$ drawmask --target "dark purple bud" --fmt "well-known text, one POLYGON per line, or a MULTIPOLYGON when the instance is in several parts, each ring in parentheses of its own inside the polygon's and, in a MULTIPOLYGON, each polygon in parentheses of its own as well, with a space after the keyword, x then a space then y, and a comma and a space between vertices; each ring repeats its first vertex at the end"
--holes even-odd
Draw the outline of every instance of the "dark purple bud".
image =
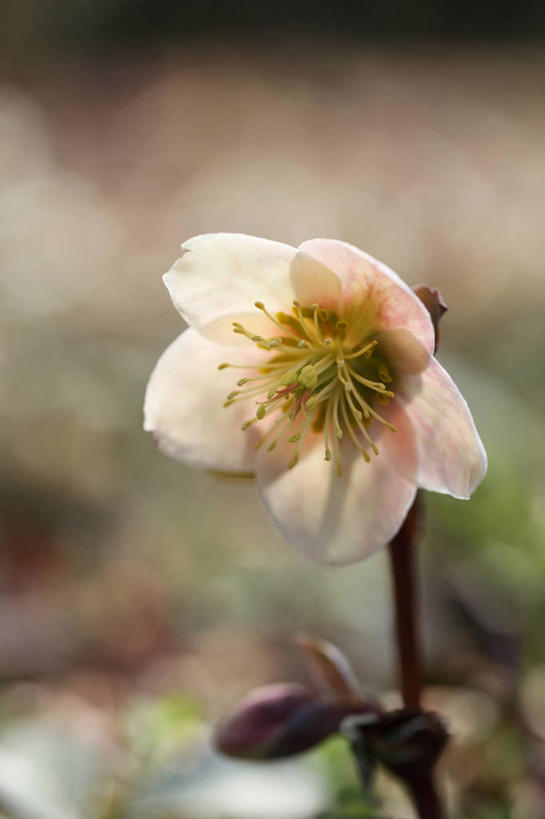
POLYGON ((427 285, 414 286, 412 289, 428 310, 435 330, 435 350, 437 350, 439 342, 439 322, 441 318, 448 309, 440 293, 437 289, 428 287, 427 285))
POLYGON ((297 684, 281 683, 264 687, 251 692, 218 727, 215 736, 215 746, 224 754, 240 758, 268 760, 290 756, 312 748, 337 731, 342 720, 350 713, 360 713, 370 708, 366 703, 353 704, 349 707, 326 701, 306 687, 297 684))

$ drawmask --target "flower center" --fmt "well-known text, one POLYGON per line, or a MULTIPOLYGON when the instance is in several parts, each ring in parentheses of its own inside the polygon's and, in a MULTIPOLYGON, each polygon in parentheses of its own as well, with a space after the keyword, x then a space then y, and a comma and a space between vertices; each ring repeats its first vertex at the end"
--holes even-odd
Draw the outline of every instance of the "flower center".
MULTIPOLYGON (((368 429, 373 418, 394 432, 396 428, 376 411, 375 404, 388 404, 395 394, 385 386, 393 380, 388 364, 380 355, 377 339, 367 338, 349 342, 348 323, 334 312, 321 308, 316 303, 307 308, 294 300, 291 314, 280 312, 273 316, 260 301, 254 304, 280 329, 278 335, 268 339, 250 332, 237 322, 233 323, 234 332, 245 336, 259 348, 270 352, 270 359, 253 376, 240 378, 236 384, 239 388, 228 395, 223 406, 228 407, 237 402, 253 398, 258 407, 255 416, 243 423, 242 430, 270 416, 276 416, 266 433, 256 443, 256 449, 266 443, 271 452, 284 435, 295 447, 288 468, 293 468, 298 462, 302 445, 309 430, 323 435, 325 461, 334 460, 339 477, 342 473, 339 442, 347 435, 368 463, 372 453, 379 455, 379 450, 368 429)), ((255 365, 244 366, 222 363, 218 368, 234 367, 255 370, 255 365)))

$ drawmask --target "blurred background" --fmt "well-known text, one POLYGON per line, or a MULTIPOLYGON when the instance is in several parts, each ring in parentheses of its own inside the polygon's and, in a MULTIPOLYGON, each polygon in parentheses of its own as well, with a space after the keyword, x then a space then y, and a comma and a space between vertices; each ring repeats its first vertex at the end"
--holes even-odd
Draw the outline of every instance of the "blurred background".
MULTIPOLYGON (((142 430, 141 406, 147 378, 162 349, 183 329, 160 278, 177 256, 181 240, 206 231, 240 231, 292 243, 317 236, 346 239, 388 263, 410 283, 437 286, 450 308, 443 321, 440 355, 470 403, 489 454, 489 475, 469 503, 428 494, 422 562, 428 703, 446 716, 455 737, 441 770, 452 815, 461 819, 541 819, 545 814, 545 494, 544 367, 545 12, 538 0, 490 6, 445 2, 285 2, 138 0, 7 0, 2 38, 0 197, 0 401, 2 454, 0 482, 0 816, 4 819, 82 819, 86 817, 151 817, 177 819, 289 819, 378 815, 358 801, 351 758, 339 739, 289 765, 254 766, 217 759, 207 747, 208 727, 252 686, 285 679, 308 681, 293 635, 303 630, 328 638, 348 653, 367 688, 391 703, 397 699, 386 552, 355 566, 332 570, 308 563, 279 538, 250 485, 194 472, 162 456, 142 430)), ((407 819, 412 815, 394 782, 380 781, 384 816, 407 819)))

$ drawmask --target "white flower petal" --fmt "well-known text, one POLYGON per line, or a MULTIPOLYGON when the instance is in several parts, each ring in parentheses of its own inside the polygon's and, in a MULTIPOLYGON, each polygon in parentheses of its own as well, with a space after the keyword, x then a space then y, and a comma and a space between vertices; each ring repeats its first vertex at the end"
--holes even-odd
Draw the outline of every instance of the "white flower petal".
POLYGON ((414 429, 405 407, 400 400, 393 399, 387 406, 376 406, 375 408, 385 420, 395 427, 394 433, 376 421, 372 422, 369 431, 379 448, 381 457, 385 448, 389 457, 391 457, 397 469, 409 483, 418 485, 418 467, 419 457, 414 429))
POLYGON ((292 261, 291 266, 291 279, 296 299, 304 306, 310 306, 317 302, 321 308, 338 310, 342 295, 342 287, 341 280, 328 268, 306 253, 298 251, 292 261))
POLYGON ((274 522, 287 541, 306 555, 319 562, 340 565, 356 562, 370 555, 389 542, 399 529, 415 497, 416 486, 401 475, 386 446, 368 464, 349 441, 342 440, 343 475, 339 479, 334 462, 325 462, 322 445, 314 438, 296 466, 289 471, 286 466, 293 452, 293 445, 287 444, 279 445, 273 453, 260 451, 256 463, 256 474, 261 497, 274 522))
POLYGON ((175 306, 188 324, 199 328, 224 315, 253 311, 255 301, 262 301, 272 311, 285 310, 294 299, 289 274, 290 263, 296 251, 290 246, 277 242, 242 234, 219 233, 197 236, 181 244, 183 254, 163 278, 175 306))
POLYGON ((255 456, 254 444, 267 428, 262 422, 243 432, 240 425, 255 413, 255 404, 250 400, 223 407, 226 396, 236 388, 236 381, 243 376, 252 376, 254 371, 228 368, 218 371, 218 365, 223 362, 260 365, 265 353, 249 343, 248 351, 216 344, 190 328, 181 334, 164 352, 153 371, 147 387, 144 408, 144 429, 153 432, 161 449, 169 455, 189 464, 205 468, 234 472, 253 472, 255 456))
MULTIPOLYGON (((351 309, 356 313, 371 299, 377 306, 376 322, 379 328, 384 330, 402 327, 412 332, 429 353, 434 353, 434 330, 428 311, 406 283, 393 271, 383 263, 355 247, 344 242, 328 239, 313 239, 305 242, 299 246, 298 252, 307 254, 334 273, 342 283, 342 309, 344 313, 351 309)), ((319 302, 319 292, 314 300, 319 302)))
POLYGON ((223 345, 248 348, 253 347, 253 342, 246 335, 235 332, 234 323, 241 324, 248 333, 269 338, 278 335, 278 327, 261 311, 255 309, 251 312, 225 315, 215 319, 201 327, 194 328, 209 339, 223 345))
POLYGON ((487 467, 487 456, 465 400, 448 374, 435 358, 431 358, 428 368, 419 375, 407 375, 400 381, 399 396, 414 429, 418 456, 418 466, 415 478, 418 484, 426 489, 449 494, 457 498, 467 499, 484 477, 487 467))

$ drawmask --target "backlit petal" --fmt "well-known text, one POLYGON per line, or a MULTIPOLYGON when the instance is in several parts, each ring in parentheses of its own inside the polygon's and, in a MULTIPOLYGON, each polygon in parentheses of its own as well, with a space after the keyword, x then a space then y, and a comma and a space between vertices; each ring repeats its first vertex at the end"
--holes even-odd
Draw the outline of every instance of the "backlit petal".
POLYGON ((430 354, 422 345, 411 332, 404 328, 398 328, 379 332, 375 337, 379 343, 378 350, 380 355, 385 357, 394 374, 400 376, 407 374, 418 374, 427 368, 430 358, 430 354))
POLYGON ((321 308, 338 310, 342 295, 342 287, 341 280, 329 268, 322 264, 318 260, 304 252, 298 251, 292 260, 290 273, 295 297, 302 305, 309 306, 317 302, 321 308))
POLYGON ((323 447, 315 440, 310 442, 299 463, 291 470, 285 468, 294 447, 289 444, 280 445, 273 453, 260 452, 256 464, 256 473, 260 495, 275 524, 288 542, 309 557, 319 562, 340 565, 351 563, 367 557, 389 542, 399 529, 415 497, 416 486, 401 475, 394 460, 387 451, 388 447, 368 463, 348 441, 342 441, 343 477, 338 477, 334 463, 324 460, 323 447))
POLYGON ((251 312, 224 315, 196 329, 209 339, 223 345, 232 346, 239 346, 246 349, 254 344, 247 336, 234 331, 234 324, 237 323, 243 326, 248 333, 267 337, 272 337, 278 334, 277 326, 265 315, 256 308, 251 312))
POLYGON ((487 457, 466 401, 448 374, 435 358, 431 358, 428 368, 419 375, 408 375, 401 380, 399 395, 414 429, 418 456, 418 466, 415 478, 419 485, 426 489, 448 494, 467 500, 484 477, 487 467, 487 457))
POLYGON ((285 244, 242 234, 219 233, 197 236, 182 244, 183 254, 163 278, 175 306, 188 324, 199 328, 225 315, 252 311, 256 300, 263 301, 272 311, 283 310, 292 303, 293 295, 289 274, 290 263, 295 253, 295 249, 285 244))
MULTIPOLYGON (((342 297, 339 306, 345 317, 351 313, 354 317, 368 308, 370 303, 375 304, 376 314, 373 319, 378 329, 389 329, 403 327, 412 332, 429 353, 434 353, 434 329, 428 312, 420 300, 401 278, 384 264, 368 254, 349 244, 340 241, 327 239, 315 239, 304 242, 298 249, 298 253, 303 253, 311 257, 334 273, 342 282, 342 297)), ((318 286, 314 301, 319 302, 318 286)))
POLYGON ((148 383, 144 408, 144 429, 154 432, 159 447, 169 455, 189 464, 205 468, 234 472, 253 471, 255 456, 254 444, 264 428, 257 433, 251 428, 243 433, 241 424, 255 413, 255 405, 248 400, 223 408, 226 395, 236 388, 237 377, 252 375, 252 371, 231 369, 218 370, 218 365, 223 362, 246 364, 257 364, 263 360, 264 353, 252 345, 246 350, 219 345, 205 338, 197 331, 190 328, 181 334, 165 351, 159 360, 148 383))

